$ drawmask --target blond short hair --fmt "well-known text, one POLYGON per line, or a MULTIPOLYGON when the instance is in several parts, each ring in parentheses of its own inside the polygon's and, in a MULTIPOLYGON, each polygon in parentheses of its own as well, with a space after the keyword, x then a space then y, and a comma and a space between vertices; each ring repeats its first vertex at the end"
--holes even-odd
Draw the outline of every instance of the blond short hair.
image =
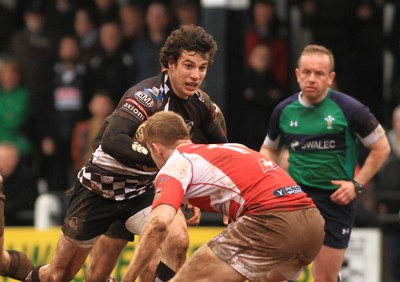
POLYGON ((298 66, 300 66, 300 60, 302 56, 312 54, 324 54, 328 56, 330 61, 331 65, 330 71, 333 72, 334 70, 334 66, 335 64, 333 55, 332 51, 325 47, 321 45, 320 45, 313 44, 305 46, 305 47, 299 57, 298 62, 298 66))
POLYGON ((190 140, 190 137, 188 129, 182 117, 174 112, 168 111, 160 111, 149 117, 145 124, 144 131, 144 140, 147 144, 154 143, 159 143, 165 146, 169 147, 175 145, 177 141, 182 140, 190 140))

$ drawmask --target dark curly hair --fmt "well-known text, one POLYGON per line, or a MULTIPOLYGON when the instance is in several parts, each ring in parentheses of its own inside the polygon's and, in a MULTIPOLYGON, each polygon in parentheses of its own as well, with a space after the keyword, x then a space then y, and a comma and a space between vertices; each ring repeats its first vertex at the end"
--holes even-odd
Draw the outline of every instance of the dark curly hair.
POLYGON ((174 30, 169 36, 160 51, 160 63, 163 68, 168 68, 168 62, 171 58, 176 63, 183 50, 188 51, 193 51, 200 54, 205 57, 208 55, 208 61, 209 65, 212 65, 217 48, 216 42, 210 34, 205 31, 203 27, 192 25, 184 25, 178 29, 174 30))

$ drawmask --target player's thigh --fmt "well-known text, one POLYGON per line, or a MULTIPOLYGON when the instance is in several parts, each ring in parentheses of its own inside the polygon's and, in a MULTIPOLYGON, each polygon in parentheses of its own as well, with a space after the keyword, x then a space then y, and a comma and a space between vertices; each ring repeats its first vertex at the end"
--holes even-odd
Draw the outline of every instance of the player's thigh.
POLYGON ((171 281, 199 281, 197 282, 206 281, 214 281, 235 282, 244 281, 247 279, 231 267, 225 262, 216 256, 206 244, 205 244, 199 248, 182 267, 171 281))
POLYGON ((333 248, 323 245, 319 253, 315 259, 313 263, 313 268, 312 270, 314 279, 316 282, 325 281, 337 281, 337 276, 340 270, 344 257, 346 249, 337 249, 333 248))
POLYGON ((108 236, 101 235, 94 246, 90 254, 89 264, 85 272, 85 278, 87 282, 106 281, 107 277, 108 278, 115 266, 120 254, 126 245, 127 245, 128 241, 124 239, 112 238, 108 236))
POLYGON ((189 244, 189 238, 186 221, 184 216, 181 210, 178 211, 171 224, 169 228, 168 234, 161 246, 161 260, 168 266, 176 272, 182 264, 186 261, 186 254, 189 244))

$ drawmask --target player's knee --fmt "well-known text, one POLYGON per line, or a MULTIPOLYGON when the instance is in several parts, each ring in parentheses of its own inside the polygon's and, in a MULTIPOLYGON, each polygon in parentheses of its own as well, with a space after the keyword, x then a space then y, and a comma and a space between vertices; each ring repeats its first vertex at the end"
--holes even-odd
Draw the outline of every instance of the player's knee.
POLYGON ((85 270, 85 281, 88 282, 94 282, 103 281, 107 281, 109 274, 107 273, 103 273, 100 271, 96 271, 96 268, 94 267, 90 267, 85 270))

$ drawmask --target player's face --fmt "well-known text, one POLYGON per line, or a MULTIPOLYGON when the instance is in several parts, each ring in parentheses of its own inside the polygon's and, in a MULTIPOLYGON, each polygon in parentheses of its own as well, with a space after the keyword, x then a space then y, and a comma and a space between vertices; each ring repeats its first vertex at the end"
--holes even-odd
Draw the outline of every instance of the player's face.
POLYGON ((318 103, 324 99, 327 93, 328 89, 332 84, 335 76, 335 73, 331 71, 331 63, 328 55, 322 54, 305 54, 300 59, 299 66, 296 70, 297 81, 302 92, 304 99, 308 102, 312 104, 318 103))
POLYGON ((171 61, 168 67, 168 74, 170 79, 171 85, 175 94, 179 97, 183 99, 187 99, 189 97, 194 95, 199 88, 205 77, 207 72, 208 64, 208 58, 201 55, 195 52, 189 52, 182 50, 181 55, 176 63, 171 61))

